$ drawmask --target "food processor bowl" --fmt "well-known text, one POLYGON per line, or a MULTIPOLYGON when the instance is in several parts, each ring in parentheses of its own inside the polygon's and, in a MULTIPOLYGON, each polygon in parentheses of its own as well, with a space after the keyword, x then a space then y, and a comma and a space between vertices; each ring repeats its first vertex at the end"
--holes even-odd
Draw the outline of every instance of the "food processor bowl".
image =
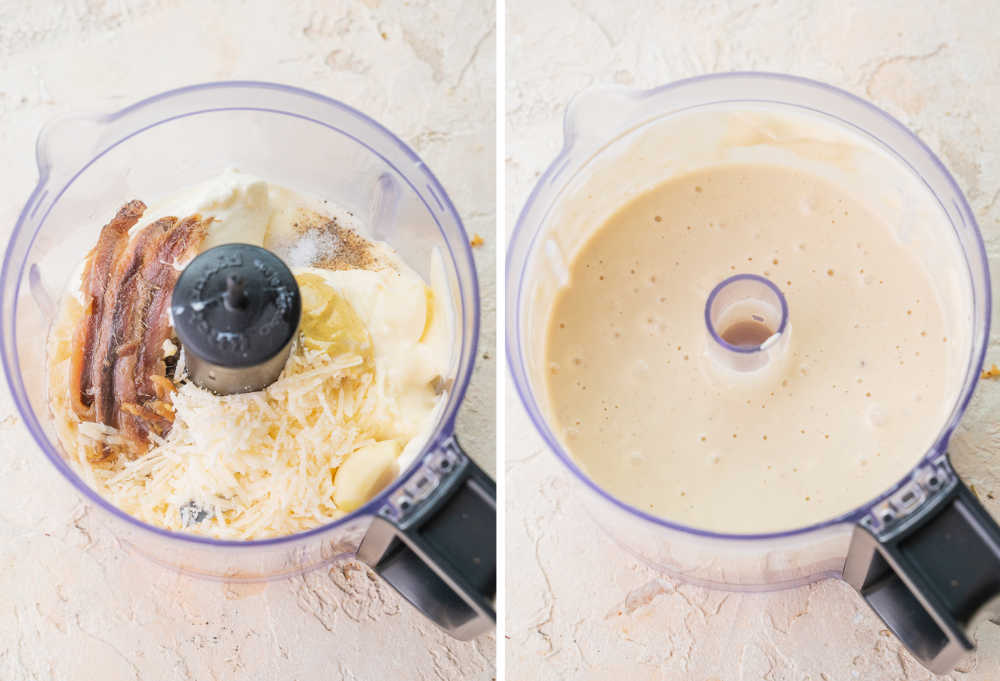
POLYGON ((476 352, 479 310, 477 277, 467 236, 454 206, 428 167, 411 149, 380 124, 341 102, 301 89, 261 82, 223 82, 198 85, 162 93, 111 114, 75 115, 52 122, 43 129, 37 143, 38 182, 19 217, 0 270, 0 353, 16 406, 36 443, 61 474, 112 523, 114 532, 138 552, 159 563, 188 574, 227 581, 252 581, 282 578, 343 558, 361 557, 430 618, 457 637, 468 638, 493 627, 495 580, 495 484, 460 449, 454 434, 455 417, 469 381, 476 352), (100 226, 117 207, 132 197, 152 201, 211 177, 230 166, 330 202, 354 214, 374 238, 387 242, 429 282, 432 257, 443 263, 452 317, 451 387, 437 423, 422 451, 398 478, 364 506, 336 521, 296 535, 256 541, 223 541, 169 531, 143 523, 117 509, 84 482, 63 457, 48 408, 44 341, 72 273, 96 241, 100 226))
POLYGON ((923 663, 937 672, 951 667, 972 645, 967 633, 991 598, 1000 593, 1000 531, 958 479, 947 460, 946 445, 975 389, 988 340, 990 317, 990 280, 984 248, 973 214, 954 180, 934 154, 899 122, 867 102, 822 83, 780 74, 728 73, 694 78, 643 91, 604 87, 581 93, 570 103, 564 119, 564 148, 537 182, 518 219, 508 250, 506 343, 512 378, 526 410, 548 447, 580 483, 582 502, 599 525, 626 550, 658 569, 689 582, 729 590, 783 589, 827 577, 843 577, 852 584, 923 663), (555 295, 568 282, 570 261, 589 236, 620 206, 671 177, 717 164, 756 161, 797 167, 847 185, 894 226, 900 239, 929 244, 918 255, 930 273, 963 353, 960 364, 961 384, 931 447, 913 454, 914 469, 868 502, 822 522, 778 532, 743 534, 703 531, 646 512, 611 495, 574 460, 556 434, 546 400, 545 334, 555 295), (965 551, 975 547, 978 565, 960 564, 946 552, 959 534, 965 551), (954 509, 947 531, 939 519, 954 509), (628 159, 627 173, 618 163, 628 159))

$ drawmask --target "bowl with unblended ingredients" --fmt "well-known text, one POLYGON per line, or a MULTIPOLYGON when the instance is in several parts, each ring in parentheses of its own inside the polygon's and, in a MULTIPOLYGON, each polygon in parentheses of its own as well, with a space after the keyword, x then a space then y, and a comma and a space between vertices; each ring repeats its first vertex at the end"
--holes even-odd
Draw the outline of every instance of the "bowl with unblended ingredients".
POLYGON ((519 218, 507 258, 508 356, 517 391, 541 436, 578 481, 590 513, 623 548, 669 574, 710 587, 747 590, 785 588, 829 576, 850 582, 919 659, 935 672, 949 669, 972 645, 969 633, 1000 592, 1000 530, 948 463, 947 443, 974 391, 988 341, 991 293, 987 260, 975 219, 955 181, 933 153, 900 123, 865 101, 822 83, 778 74, 736 73, 693 78, 651 90, 595 89, 577 96, 566 111, 564 148, 536 185, 519 218))
POLYGON ((16 405, 37 445, 66 479, 110 520, 116 533, 141 554, 188 574, 229 582, 283 578, 340 559, 360 557, 430 618, 455 636, 467 638, 493 627, 495 587, 495 484, 460 448, 454 433, 455 416, 469 382, 478 335, 478 284, 466 233, 446 193, 423 161, 382 125, 346 105, 309 91, 268 83, 228 81, 168 91, 111 114, 70 116, 46 126, 37 143, 39 182, 20 215, 0 271, 0 353, 16 405))

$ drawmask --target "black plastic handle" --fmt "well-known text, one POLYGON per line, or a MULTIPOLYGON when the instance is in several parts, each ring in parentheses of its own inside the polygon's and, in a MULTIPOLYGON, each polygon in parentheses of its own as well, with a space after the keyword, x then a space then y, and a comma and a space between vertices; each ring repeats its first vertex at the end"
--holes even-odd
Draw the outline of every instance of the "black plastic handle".
POLYGON ((452 436, 441 448, 426 455, 421 466, 408 482, 395 492, 377 514, 358 549, 358 556, 426 616, 455 638, 467 640, 495 628, 496 560, 496 539, 495 482, 470 459, 452 436))
POLYGON ((938 674, 950 671, 961 658, 975 648, 969 636, 978 621, 1000 614, 1000 527, 957 476, 945 455, 917 470, 908 483, 889 499, 876 506, 855 528, 843 574, 906 647, 926 668, 938 674))

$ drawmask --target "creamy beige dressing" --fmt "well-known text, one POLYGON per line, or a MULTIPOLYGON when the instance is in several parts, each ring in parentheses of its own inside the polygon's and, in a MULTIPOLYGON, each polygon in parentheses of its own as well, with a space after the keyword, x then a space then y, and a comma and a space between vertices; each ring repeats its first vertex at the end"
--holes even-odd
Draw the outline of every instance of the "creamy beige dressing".
MULTIPOLYGON (((904 476, 933 442, 955 400, 963 374, 954 359, 961 356, 929 273, 886 222, 833 182, 808 172, 770 164, 730 163, 678 176, 626 203, 583 243, 570 264, 568 284, 557 294, 549 317, 545 352, 549 409, 560 438, 585 471, 612 494, 641 509, 692 526, 722 532, 768 532, 797 527, 834 517, 867 501, 904 476), (739 272, 765 276, 783 291, 789 306, 790 330, 783 360, 755 373, 737 375, 719 366, 709 351, 703 307, 714 285, 739 272)), ((733 329, 736 336, 760 338, 760 329, 733 329)))

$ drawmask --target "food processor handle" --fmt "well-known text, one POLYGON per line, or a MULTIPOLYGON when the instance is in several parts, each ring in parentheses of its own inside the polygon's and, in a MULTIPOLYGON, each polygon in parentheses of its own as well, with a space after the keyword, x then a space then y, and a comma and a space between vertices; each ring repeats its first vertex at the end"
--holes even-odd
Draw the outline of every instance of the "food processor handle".
POLYGON ((454 436, 426 455, 421 464, 405 483, 395 491, 378 511, 358 550, 358 556, 426 616, 455 638, 467 640, 495 628, 496 558, 496 483, 466 455, 454 436))
POLYGON ((875 506, 855 527, 843 575, 918 660, 932 672, 940 674, 949 671, 975 647, 969 636, 977 623, 1000 613, 1000 527, 983 507, 972 491, 957 477, 946 455, 916 470, 911 479, 890 498, 875 506))

